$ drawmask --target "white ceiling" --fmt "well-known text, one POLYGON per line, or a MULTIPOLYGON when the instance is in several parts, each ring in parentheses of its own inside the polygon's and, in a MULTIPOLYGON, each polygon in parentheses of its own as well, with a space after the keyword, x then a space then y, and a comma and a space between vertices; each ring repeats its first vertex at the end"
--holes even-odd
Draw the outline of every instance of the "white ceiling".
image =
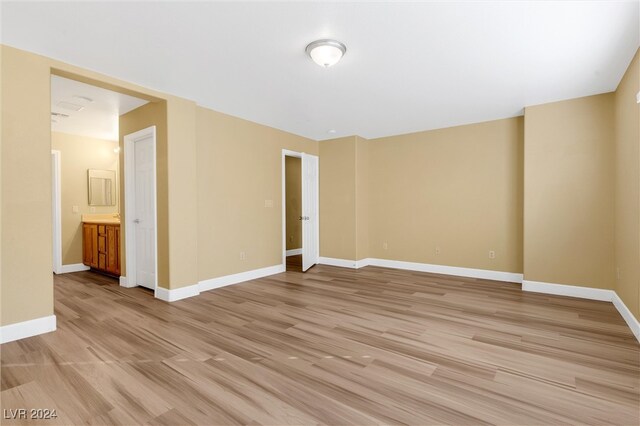
POLYGON ((118 122, 119 116, 139 107, 147 103, 148 101, 87 84, 57 76, 51 76, 51 113, 62 113, 69 117, 52 115, 51 127, 53 131, 109 140, 118 140, 118 122))
POLYGON ((200 105, 319 140, 354 134, 370 138, 521 115, 524 106, 613 91, 639 45, 639 1, 606 1, 394 2, 346 3, 334 2, 189 2, 122 2, 2 3, 2 43, 45 55, 158 90, 195 100, 200 105), (341 62, 327 70, 318 66, 303 54, 306 44, 318 38, 335 38, 347 45, 347 53, 341 62))

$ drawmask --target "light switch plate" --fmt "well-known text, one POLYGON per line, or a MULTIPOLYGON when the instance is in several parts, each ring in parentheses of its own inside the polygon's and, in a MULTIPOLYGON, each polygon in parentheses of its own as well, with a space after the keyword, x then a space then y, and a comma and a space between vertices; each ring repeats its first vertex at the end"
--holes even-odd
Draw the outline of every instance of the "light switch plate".
POLYGON ((79 206, 74 205, 73 207, 72 205, 72 213, 76 214, 79 213, 79 206))
POLYGON ((264 206, 267 208, 272 208, 273 206, 273 200, 265 200, 264 206))

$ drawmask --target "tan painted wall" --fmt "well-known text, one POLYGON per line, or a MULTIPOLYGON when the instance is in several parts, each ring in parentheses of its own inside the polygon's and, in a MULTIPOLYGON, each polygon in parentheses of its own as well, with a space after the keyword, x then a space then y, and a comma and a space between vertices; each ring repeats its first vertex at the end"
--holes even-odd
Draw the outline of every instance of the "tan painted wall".
MULTIPOLYGON (((158 101, 149 103, 120 116, 119 125, 120 162, 124 166, 124 136, 156 125, 156 152, 157 224, 158 278, 159 287, 169 288, 169 257, 168 184, 167 161, 167 110, 165 101, 158 101)), ((124 195, 121 199, 121 275, 126 277, 126 251, 125 240, 127 219, 125 209, 125 198, 124 195)), ((120 193, 125 195, 124 182, 124 167, 120 168, 120 193)))
POLYGON ((193 284, 196 276, 197 248, 192 241, 197 232, 197 224, 192 215, 196 201, 195 178, 195 104, 191 102, 21 50, 2 45, 1 50, 2 119, 1 150, 2 166, 1 199, 2 223, 0 273, 2 285, 0 289, 0 324, 5 325, 53 314, 51 195, 51 186, 42 184, 51 180, 50 79, 51 73, 153 101, 167 101, 167 152, 176 154, 167 161, 167 175, 175 177, 164 195, 160 192, 157 198, 167 197, 168 234, 175 239, 174 256, 168 259, 170 266, 177 265, 171 270, 170 283, 163 283, 171 288, 189 283, 193 284))
POLYGON ((640 106, 636 101, 636 95, 640 90, 640 51, 638 51, 629 66, 615 93, 614 101, 615 105, 615 130, 616 134, 615 153, 616 174, 615 179, 615 242, 616 264, 619 271, 619 275, 615 283, 615 291, 638 320, 640 317, 640 106))
POLYGON ((118 145, 118 141, 112 141, 56 132, 52 132, 52 149, 60 151, 61 173, 61 215, 62 265, 82 263, 82 214, 98 213, 99 214, 118 213, 120 196, 118 171, 119 156, 113 151, 118 145), (116 190, 116 206, 88 206, 88 198, 87 169, 113 170, 117 175, 116 190), (79 212, 73 214, 73 206, 78 206, 79 212))
POLYGON ((525 199, 524 222, 524 280, 609 289, 613 289, 614 265, 614 157, 613 94, 605 94, 525 108, 525 174, 524 189, 525 199))
POLYGON ((2 126, 1 143, 2 175, 0 181, 2 196, 2 231, 0 269, 2 284, 0 291, 0 324, 5 325, 46 316, 53 315, 52 255, 51 178, 50 80, 49 60, 2 46, 1 74, 2 96, 1 101, 2 126))
POLYGON ((172 97, 167 101, 167 127, 168 149, 167 156, 169 241, 170 282, 168 287, 172 289, 198 284, 198 252, 196 242, 198 240, 197 205, 198 194, 197 189, 197 150, 196 131, 197 109, 196 105, 193 101, 172 97))
POLYGON ((198 279, 203 280, 275 265, 282 264, 282 149, 317 155, 318 143, 305 138, 203 108, 197 107, 197 184, 198 196, 197 221, 198 279), (273 201, 273 207, 265 207, 265 200, 273 201), (240 251, 246 252, 246 260, 240 260, 240 251))
POLYGON ((519 117, 470 125, 369 140, 370 171, 369 248, 371 257, 462 267, 513 272, 522 272, 522 175, 523 119, 519 117), (489 259, 489 250, 496 251, 496 259, 489 259), (440 254, 436 254, 436 247, 440 247, 440 254), (388 249, 382 247, 386 241, 388 249))
POLYGON ((286 212, 286 249, 289 250, 302 248, 302 222, 298 219, 302 214, 302 198, 301 175, 301 159, 296 157, 291 157, 287 156, 285 159, 285 164, 286 212))
POLYGON ((355 212, 356 232, 356 260, 361 260, 369 257, 369 229, 370 225, 369 221, 370 211, 370 192, 369 147, 367 139, 356 137, 355 144, 355 162, 356 180, 355 184, 356 198, 355 212))
POLYGON ((319 143, 320 156, 319 160, 320 238, 320 256, 341 259, 355 260, 357 256, 356 247, 356 136, 347 137, 323 141, 319 143))

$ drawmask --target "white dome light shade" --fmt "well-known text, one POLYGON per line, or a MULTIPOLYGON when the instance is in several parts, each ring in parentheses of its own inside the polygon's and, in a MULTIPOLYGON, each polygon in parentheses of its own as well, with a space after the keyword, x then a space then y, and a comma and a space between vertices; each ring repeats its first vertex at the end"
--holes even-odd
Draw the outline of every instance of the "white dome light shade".
POLYGON ((304 49, 314 62, 323 67, 330 67, 338 62, 346 52, 346 46, 338 41, 327 39, 322 40, 318 40, 311 43, 304 49))

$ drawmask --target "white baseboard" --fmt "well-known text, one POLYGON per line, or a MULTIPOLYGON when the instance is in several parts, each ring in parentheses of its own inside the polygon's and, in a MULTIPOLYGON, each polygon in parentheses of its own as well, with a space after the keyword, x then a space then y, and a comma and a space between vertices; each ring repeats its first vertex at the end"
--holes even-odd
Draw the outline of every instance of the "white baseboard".
POLYGON ((593 288, 569 285, 540 282, 524 280, 522 287, 523 291, 533 292, 580 298, 602 301, 612 302, 627 324, 638 341, 640 343, 640 323, 626 306, 622 300, 614 290, 593 288))
POLYGON ((130 285, 128 281, 126 276, 120 276, 119 279, 119 285, 126 288, 130 288, 137 287, 137 285, 130 285))
POLYGON ((174 289, 166 289, 162 287, 156 287, 155 292, 155 297, 164 301, 168 302, 172 302, 195 296, 199 295, 200 292, 198 283, 193 285, 191 285, 174 289))
MULTIPOLYGON (((155 297, 164 301, 172 302, 199 295, 202 292, 263 277, 280 273, 285 272, 285 265, 279 264, 272 266, 243 272, 201 281, 197 284, 174 289, 168 289, 161 287, 157 287, 155 291, 155 297)), ((126 277, 120 277, 120 281, 121 285, 126 284, 126 277)))
POLYGON ((90 267, 85 265, 81 263, 76 263, 78 264, 74 264, 62 265, 59 271, 60 274, 77 272, 90 270, 90 267))
POLYGON ((457 267, 401 261, 373 258, 367 258, 359 260, 349 260, 321 257, 318 263, 333 266, 358 269, 367 266, 375 266, 398 269, 441 274, 476 278, 510 282, 521 283, 523 278, 523 274, 507 272, 457 267))
POLYGON ((614 294, 613 303, 635 336, 639 343, 640 341, 640 321, 637 320, 633 314, 624 303, 620 297, 615 292, 614 294))
POLYGON ((289 257, 287 256, 301 255, 302 253, 302 248, 296 248, 298 249, 294 249, 286 250, 286 256, 289 257))
POLYGON ((364 258, 366 259, 357 260, 355 261, 356 265, 356 269, 357 269, 371 265, 372 258, 364 258))
POLYGON ((5 343, 29 337, 54 331, 56 330, 56 315, 52 315, 7 325, 0 327, 0 343, 5 343))
POLYGON ((533 281, 527 280, 523 280, 522 287, 523 291, 533 292, 581 298, 593 300, 612 302, 615 294, 613 290, 577 286, 533 281))
POLYGON ((357 261, 353 260, 348 260, 335 258, 323 257, 319 257, 318 262, 320 264, 354 269, 358 269, 357 261))
POLYGON ((201 292, 210 290, 242 282, 260 278, 267 276, 285 272, 286 268, 283 264, 280 264, 271 266, 239 273, 210 279, 202 281, 200 281, 198 285, 201 292))
POLYGON ((368 260, 368 265, 406 270, 458 276, 508 282, 521 283, 523 279, 523 274, 517 273, 498 271, 460 267, 410 262, 372 258, 368 260))

